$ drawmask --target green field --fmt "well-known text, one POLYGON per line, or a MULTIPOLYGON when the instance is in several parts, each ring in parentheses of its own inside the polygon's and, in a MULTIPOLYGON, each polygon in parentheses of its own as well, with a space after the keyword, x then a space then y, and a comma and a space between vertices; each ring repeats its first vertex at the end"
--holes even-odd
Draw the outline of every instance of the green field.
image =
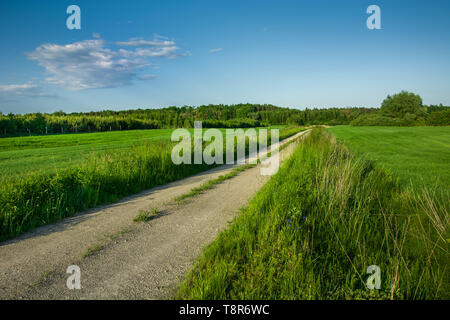
MULTIPOLYGON (((434 190, 420 191, 403 187, 394 174, 385 171, 381 165, 369 159, 362 152, 353 152, 323 129, 316 129, 299 146, 292 156, 257 194, 226 231, 220 233, 217 239, 206 248, 178 290, 177 297, 181 299, 448 299, 450 279, 448 272, 450 233, 448 229, 450 205, 448 198, 434 197, 434 190), (376 264, 381 269, 381 287, 378 291, 366 288, 367 268, 376 264)), ((334 128, 330 131, 353 132, 366 131, 366 140, 371 141, 383 140, 372 132, 388 132, 383 128, 334 128)), ((434 167, 444 168, 449 162, 442 163, 446 158, 444 149, 444 157, 424 153, 421 172, 426 180, 427 159, 434 158, 434 167)), ((422 140, 406 134, 384 143, 387 150, 395 149, 399 140, 411 146, 422 140)), ((391 132, 410 132, 416 128, 404 129, 390 128, 391 132)), ((429 149, 442 152, 442 147, 429 149)), ((420 132, 431 133, 425 129, 418 128, 420 132)), ((410 175, 402 175, 405 182, 410 175)), ((391 158, 386 156, 386 167, 391 158)), ((437 129, 435 133, 446 131, 437 129)))
MULTIPOLYGON (((0 181, 21 178, 34 172, 45 173, 55 173, 57 169, 70 167, 85 161, 87 157, 125 150, 139 145, 166 142, 170 141, 171 134, 174 129, 155 129, 151 130, 113 131, 112 132, 90 133, 56 135, 7 138, 0 139, 0 172, 2 173, 0 181)), ((274 128, 282 129, 285 126, 272 126, 267 129, 274 128)), ((224 134, 226 129, 220 129, 224 134)), ((194 129, 189 129, 192 133, 194 129)))
MULTIPOLYGON (((194 165, 186 164, 177 165, 172 162, 171 155, 172 148, 177 143, 169 141, 172 130, 142 130, 117 132, 14 138, 0 139, 0 167, 2 171, 0 190, 0 240, 8 239, 34 227, 52 222, 81 211, 106 203, 114 202, 128 195, 189 176, 211 168, 216 165, 198 164, 194 165)), ((297 127, 284 127, 269 127, 280 128, 279 138, 283 139, 304 129, 297 127)))
POLYGON ((6 138, 0 139, 0 172, 2 172, 2 179, 20 177, 36 171, 43 172, 54 172, 59 168, 69 167, 82 161, 88 155, 129 148, 133 146, 145 143, 150 143, 164 140, 169 141, 172 129, 158 129, 154 130, 119 131, 96 133, 72 134, 59 135, 6 138))
POLYGON ((433 189, 437 187, 448 190, 450 183, 450 127, 362 127, 341 126, 328 129, 348 146, 354 152, 376 162, 398 177, 402 185, 406 187, 412 187, 417 190, 425 187, 433 189))

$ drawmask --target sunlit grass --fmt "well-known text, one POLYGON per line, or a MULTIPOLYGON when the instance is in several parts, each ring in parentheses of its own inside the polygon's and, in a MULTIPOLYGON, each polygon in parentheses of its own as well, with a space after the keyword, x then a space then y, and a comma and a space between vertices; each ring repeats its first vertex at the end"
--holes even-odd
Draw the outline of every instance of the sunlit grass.
POLYGON ((373 160, 398 177, 402 186, 419 190, 424 187, 433 188, 448 189, 450 184, 450 127, 362 127, 341 126, 328 129, 348 146, 354 152, 364 156, 368 159, 373 160))
MULTIPOLYGON (((90 154, 81 161, 51 171, 41 170, 30 170, 22 175, 13 179, 4 178, 0 187, 0 240, 4 240, 41 225, 46 224, 102 204, 115 202, 124 197, 147 189, 173 181, 213 168, 216 165, 198 164, 194 165, 188 164, 177 165, 172 162, 171 151, 176 143, 166 139, 160 139, 156 141, 144 141, 125 148, 114 148, 106 152, 90 154)), ((280 130, 280 140, 303 130, 298 127, 291 128, 287 127, 280 130)))
POLYGON ((220 233, 217 239, 205 249, 179 289, 176 297, 186 299, 432 299, 449 297, 449 279, 447 267, 449 259, 449 199, 437 196, 433 189, 419 193, 404 189, 393 175, 388 173, 374 162, 351 152, 323 130, 315 130, 301 143, 292 156, 257 194, 250 203, 233 222, 230 228, 220 233), (370 290, 366 287, 367 267, 377 265, 381 270, 381 290, 370 290))

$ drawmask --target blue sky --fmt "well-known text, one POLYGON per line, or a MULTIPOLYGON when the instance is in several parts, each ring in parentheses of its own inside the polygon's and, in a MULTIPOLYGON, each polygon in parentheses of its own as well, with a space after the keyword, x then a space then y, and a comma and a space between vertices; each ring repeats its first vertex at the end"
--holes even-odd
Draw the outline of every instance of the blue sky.
POLYGON ((386 95, 406 90, 421 94, 425 104, 450 104, 450 1, 361 1, 355 0, 333 1, 272 1, 256 0, 198 1, 194 0, 174 1, 61 1, 2 0, 0 4, 0 39, 2 44, 0 52, 0 111, 4 113, 47 112, 62 110, 69 112, 110 109, 147 108, 203 104, 266 103, 295 108, 315 107, 378 106, 386 95), (66 7, 76 3, 81 9, 81 30, 68 30, 66 26, 66 7), (366 8, 373 3, 381 8, 381 30, 368 30, 366 8))

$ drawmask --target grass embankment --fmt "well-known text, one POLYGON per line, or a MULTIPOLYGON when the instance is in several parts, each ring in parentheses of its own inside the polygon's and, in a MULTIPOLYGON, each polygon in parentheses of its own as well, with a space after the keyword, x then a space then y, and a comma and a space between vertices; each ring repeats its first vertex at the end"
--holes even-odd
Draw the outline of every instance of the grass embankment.
POLYGON ((449 280, 447 273, 449 230, 449 203, 433 199, 432 192, 416 195, 401 188, 394 177, 372 162, 353 154, 329 134, 320 129, 314 131, 301 143, 292 156, 257 194, 246 209, 234 220, 230 228, 220 233, 217 239, 204 250, 202 255, 179 288, 178 297, 188 299, 358 299, 362 298, 399 299, 423 299, 448 298, 449 280), (381 268, 381 290, 366 289, 367 269, 372 264, 381 268))
MULTIPOLYGON (((48 172, 41 173, 37 172, 10 180, 3 180, 0 189, 0 241, 10 238, 38 226, 53 222, 70 215, 102 204, 114 202, 128 195, 189 176, 214 167, 206 164, 193 165, 187 164, 175 165, 171 159, 171 152, 175 143, 165 140, 143 143, 125 148, 114 149, 98 154, 94 154, 73 165, 48 172)), ((280 129, 280 139, 286 138, 302 130, 301 128, 286 128, 280 129)))

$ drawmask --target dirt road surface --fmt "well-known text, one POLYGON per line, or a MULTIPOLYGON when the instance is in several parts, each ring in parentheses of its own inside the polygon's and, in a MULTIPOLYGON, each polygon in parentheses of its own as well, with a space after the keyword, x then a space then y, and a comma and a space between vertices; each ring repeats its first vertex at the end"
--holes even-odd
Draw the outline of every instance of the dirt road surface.
MULTIPOLYGON (((219 233, 248 202, 269 177, 260 175, 260 166, 248 169, 181 204, 172 200, 211 179, 230 172, 234 166, 222 166, 194 176, 146 191, 113 204, 94 209, 63 220, 54 224, 40 227, 15 239, 0 243, 0 299, 166 299, 172 297, 177 286, 200 254, 203 247, 213 241, 219 233), (66 283, 70 275, 66 271, 70 265, 78 265, 81 271, 81 289, 69 290, 66 283), (160 213, 157 217, 147 222, 138 223, 133 221, 140 210, 151 210, 157 208, 160 213)), ((285 160, 292 152, 297 142, 288 146, 280 152, 280 161, 285 160)), ((282 141, 280 145, 306 135, 308 130, 282 141)))

